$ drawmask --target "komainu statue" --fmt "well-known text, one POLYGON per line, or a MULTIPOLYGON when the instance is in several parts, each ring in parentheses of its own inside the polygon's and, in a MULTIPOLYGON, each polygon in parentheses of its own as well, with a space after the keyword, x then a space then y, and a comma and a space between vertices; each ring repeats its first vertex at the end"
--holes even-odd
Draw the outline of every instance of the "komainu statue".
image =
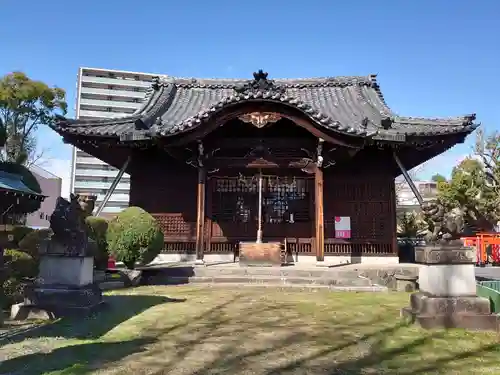
POLYGON ((61 197, 58 198, 55 209, 50 218, 50 224, 53 234, 50 240, 50 247, 53 252, 68 256, 85 256, 89 246, 89 242, 87 226, 85 223, 85 218, 90 215, 95 204, 95 197, 91 196, 82 196, 71 194, 69 201, 61 197))
POLYGON ((448 211, 445 208, 438 200, 425 202, 422 206, 422 213, 429 226, 429 229, 425 240, 430 243, 454 243, 458 242, 466 230, 467 226, 467 209, 454 208, 448 211))
POLYGON ((459 241, 466 229, 466 211, 459 208, 454 208, 448 211, 445 208, 438 200, 426 202, 422 205, 422 213, 429 226, 429 230, 425 241, 432 243, 449 243, 459 241))

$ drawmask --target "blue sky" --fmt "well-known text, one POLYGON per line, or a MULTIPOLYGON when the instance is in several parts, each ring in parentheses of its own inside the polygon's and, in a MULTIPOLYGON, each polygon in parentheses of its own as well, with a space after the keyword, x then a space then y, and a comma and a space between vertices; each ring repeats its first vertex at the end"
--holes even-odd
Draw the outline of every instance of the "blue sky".
MULTIPOLYGON (((43 2, 27 1, 21 10, 19 1, 3 0, 0 10, 3 15, 0 25, 0 75, 16 70, 24 71, 32 77, 66 89, 72 117, 75 97, 77 67, 84 66, 158 73, 177 76, 214 77, 251 77, 252 72, 261 68, 276 78, 347 75, 366 75, 376 72, 388 105, 401 115, 438 117, 459 115, 475 112, 486 130, 491 131, 500 128, 497 85, 500 54, 500 2, 495 0, 472 1, 444 0, 395 1, 352 0, 348 1, 320 0, 297 1, 271 0, 236 1, 218 0, 207 1, 197 0, 171 1, 90 0, 80 1, 54 0, 43 2)), ((40 132, 40 145, 48 149, 48 168, 66 178, 71 152, 52 131, 43 128, 40 132)), ((471 151, 472 136, 468 142, 427 163, 419 177, 426 178, 437 172, 447 174, 455 162, 471 151)))

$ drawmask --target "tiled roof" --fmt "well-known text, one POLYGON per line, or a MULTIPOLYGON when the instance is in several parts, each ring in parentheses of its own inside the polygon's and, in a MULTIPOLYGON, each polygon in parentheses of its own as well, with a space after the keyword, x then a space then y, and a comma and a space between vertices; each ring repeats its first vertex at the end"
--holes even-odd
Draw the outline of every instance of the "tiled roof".
POLYGON ((21 176, 16 174, 4 172, 5 171, 0 171, 0 190, 32 195, 34 196, 43 197, 43 195, 36 192, 32 190, 23 183, 21 176))
POLYGON ((164 78, 155 80, 145 99, 143 106, 132 115, 115 119, 81 120, 73 120, 61 119, 53 128, 61 134, 75 134, 91 136, 119 137, 123 140, 132 140, 158 136, 167 136, 190 130, 201 125, 226 106, 245 101, 266 101, 279 102, 299 110, 309 117, 318 125, 341 133, 364 137, 383 137, 402 135, 424 136, 457 133, 469 133, 477 127, 474 114, 460 117, 442 119, 406 117, 398 116, 386 105, 375 75, 364 77, 355 76, 300 79, 287 79, 267 80, 267 74, 260 71, 254 74, 254 80, 164 78))

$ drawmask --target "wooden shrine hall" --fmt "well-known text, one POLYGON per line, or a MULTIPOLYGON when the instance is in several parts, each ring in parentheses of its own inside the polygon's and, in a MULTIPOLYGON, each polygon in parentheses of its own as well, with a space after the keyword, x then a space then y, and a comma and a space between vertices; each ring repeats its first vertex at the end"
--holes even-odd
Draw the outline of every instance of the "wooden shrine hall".
POLYGON ((61 118, 53 128, 66 142, 120 170, 117 179, 127 172, 131 176, 130 205, 141 207, 156 217, 165 233, 165 246, 160 260, 232 261, 237 258, 245 245, 271 258, 274 244, 281 244, 281 255, 294 262, 371 262, 380 264, 397 262, 395 177, 441 153, 465 139, 477 126, 474 115, 443 119, 404 117, 395 114, 387 105, 374 75, 366 77, 337 77, 302 79, 271 79, 261 69, 250 80, 173 78, 155 79, 141 108, 129 116, 111 119, 73 120, 61 118))

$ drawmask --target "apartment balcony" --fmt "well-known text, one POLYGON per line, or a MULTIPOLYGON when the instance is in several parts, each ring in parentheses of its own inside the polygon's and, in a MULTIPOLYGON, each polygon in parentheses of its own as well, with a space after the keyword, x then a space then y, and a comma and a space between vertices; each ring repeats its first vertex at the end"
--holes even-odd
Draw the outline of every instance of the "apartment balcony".
POLYGON ((151 82, 147 82, 136 80, 132 80, 112 78, 100 77, 87 76, 83 75, 81 78, 81 81, 84 82, 94 83, 108 85, 112 85, 132 87, 147 88, 151 87, 151 82))
POLYGON ((79 93, 84 94, 97 95, 107 97, 111 96, 112 97, 118 97, 142 99, 146 96, 144 91, 133 91, 113 89, 108 89, 88 87, 82 86, 79 93))
MULTIPOLYGON (((103 100, 93 99, 82 98, 80 101, 80 106, 86 105, 95 107, 110 108, 130 109, 135 110, 141 107, 142 103, 140 102, 136 103, 132 102, 121 101, 107 100, 103 100)), ((80 113, 81 116, 82 109, 80 113)), ((113 113, 112 111, 108 113, 113 113)))

